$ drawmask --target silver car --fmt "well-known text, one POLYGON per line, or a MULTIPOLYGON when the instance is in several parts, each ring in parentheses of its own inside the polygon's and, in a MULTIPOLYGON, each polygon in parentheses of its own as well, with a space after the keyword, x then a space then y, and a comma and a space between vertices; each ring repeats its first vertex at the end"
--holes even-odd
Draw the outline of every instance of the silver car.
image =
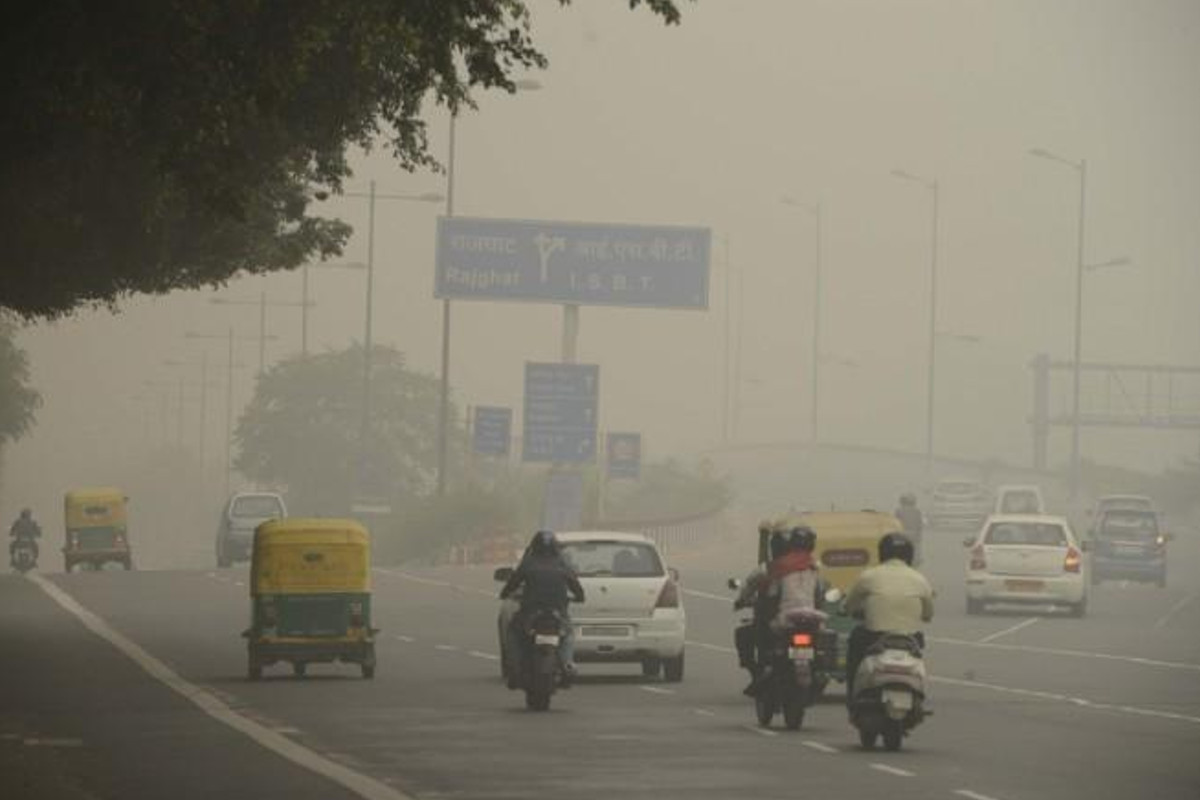
POLYGON ((223 508, 216 538, 216 560, 219 568, 230 567, 234 562, 249 560, 255 528, 263 522, 273 519, 279 519, 287 516, 286 506, 282 497, 278 493, 264 492, 240 492, 231 496, 223 508))

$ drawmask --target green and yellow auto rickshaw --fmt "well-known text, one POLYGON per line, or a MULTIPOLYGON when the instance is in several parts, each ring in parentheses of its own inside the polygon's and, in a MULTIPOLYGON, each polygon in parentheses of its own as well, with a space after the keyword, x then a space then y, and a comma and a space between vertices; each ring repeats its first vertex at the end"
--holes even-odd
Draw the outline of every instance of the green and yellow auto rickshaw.
POLYGON ((263 668, 279 662, 289 662, 296 677, 305 675, 308 664, 339 662, 359 664, 364 678, 374 678, 376 663, 374 631, 371 624, 369 533, 353 520, 294 518, 264 522, 256 528, 252 547, 250 592, 252 604, 250 628, 243 633, 248 643, 248 676, 252 681, 261 678, 263 668))
POLYGON ((127 571, 134 567, 127 523, 127 498, 121 489, 109 487, 79 489, 67 492, 64 499, 65 537, 63 550, 65 571, 69 573, 77 567, 97 569, 110 562, 120 563, 127 571))
MULTIPOLYGON (((803 524, 818 534, 814 556, 819 565, 821 578, 827 590, 836 589, 837 595, 844 596, 863 571, 878 564, 878 542, 885 534, 902 530, 901 523, 890 513, 866 510, 862 511, 831 511, 794 513, 760 525, 758 546, 759 564, 769 561, 769 539, 774 532, 803 524)), ((822 610, 828 614, 827 627, 837 633, 837 662, 828 669, 828 677, 844 683, 848 638, 857 621, 842 613, 839 600, 822 604, 822 610)))

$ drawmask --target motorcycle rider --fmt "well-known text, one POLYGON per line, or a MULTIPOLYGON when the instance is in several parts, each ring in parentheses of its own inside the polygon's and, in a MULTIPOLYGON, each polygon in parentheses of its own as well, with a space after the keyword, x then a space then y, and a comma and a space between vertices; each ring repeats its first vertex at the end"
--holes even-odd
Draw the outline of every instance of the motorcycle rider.
POLYGON ((915 550, 919 552, 923 549, 921 548, 924 523, 924 517, 917 505, 916 496, 909 491, 900 496, 898 506, 893 513, 902 526, 903 533, 912 540, 915 550))
POLYGON ((853 682, 859 667, 871 645, 887 634, 901 634, 913 637, 923 649, 925 644, 921 627, 932 620, 934 590, 926 577, 912 567, 914 552, 912 541, 903 533, 891 532, 882 537, 878 545, 879 565, 864 571, 850 589, 845 600, 844 610, 848 615, 862 620, 849 636, 846 666, 847 704, 853 701, 853 682))
POLYGON ((37 539, 42 536, 41 528, 33 518, 30 508, 24 508, 10 529, 10 536, 13 540, 10 544, 10 560, 11 560, 19 544, 25 542, 32 546, 35 562, 40 554, 37 539))
POLYGON ((796 616, 813 613, 816 609, 821 586, 812 554, 816 541, 816 533, 806 526, 797 526, 785 531, 775 531, 770 540, 771 562, 757 568, 748 575, 734 604, 736 610, 754 605, 754 623, 740 628, 734 633, 740 661, 751 673, 751 682, 743 692, 751 697, 764 675, 764 664, 760 664, 758 655, 768 651, 770 636, 786 628, 796 616))
MULTIPOLYGON (((558 613, 563 622, 563 633, 559 645, 559 656, 563 669, 562 688, 568 688, 575 675, 573 656, 574 635, 568 611, 569 599, 581 604, 585 600, 584 591, 576 575, 564 558, 555 534, 547 529, 536 532, 523 558, 500 592, 500 599, 507 599, 521 588, 520 605, 507 630, 505 649, 510 659, 518 658, 522 644, 521 633, 525 620, 538 609, 551 609, 558 613)), ((513 668, 509 670, 510 683, 518 679, 519 669, 513 668)))

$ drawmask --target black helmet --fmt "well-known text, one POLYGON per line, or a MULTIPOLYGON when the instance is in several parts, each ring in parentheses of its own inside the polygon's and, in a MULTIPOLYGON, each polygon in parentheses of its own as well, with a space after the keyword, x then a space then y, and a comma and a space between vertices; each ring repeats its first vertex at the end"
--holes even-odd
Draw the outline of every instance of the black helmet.
POLYGON ((808 552, 812 552, 815 548, 817 537, 816 533, 807 526, 801 525, 792 528, 788 535, 793 549, 808 552))
POLYGON ((31 509, 27 508, 23 508, 20 513, 21 517, 26 519, 31 518, 31 509))
POLYGON ((789 533, 779 530, 774 532, 771 536, 769 544, 771 558, 776 559, 788 552, 791 547, 791 543, 789 533))
POLYGON ((900 504, 904 506, 911 506, 916 504, 916 498, 914 494, 910 493, 903 493, 900 498, 900 504))
POLYGON ((557 554, 558 550, 558 543, 554 532, 547 530, 539 530, 534 536, 529 546, 529 553, 536 555, 548 555, 557 554))
POLYGON ((878 549, 880 563, 899 558, 911 566, 914 559, 914 547, 912 542, 905 534, 898 532, 892 532, 885 535, 880 539, 878 549))

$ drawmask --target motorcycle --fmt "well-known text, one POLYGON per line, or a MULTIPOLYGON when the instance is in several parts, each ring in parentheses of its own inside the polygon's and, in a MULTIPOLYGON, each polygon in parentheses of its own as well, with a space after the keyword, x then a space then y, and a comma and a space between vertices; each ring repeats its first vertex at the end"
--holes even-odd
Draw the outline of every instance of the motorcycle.
POLYGON ((758 655, 764 671, 755 685, 754 695, 756 715, 760 726, 768 727, 776 714, 782 712, 785 725, 791 731, 801 727, 807 708, 814 703, 824 685, 824 676, 830 660, 829 638, 823 635, 824 613, 814 610, 795 615, 787 626, 771 635, 767 651, 758 655))
POLYGON ((854 678, 852 703, 850 708, 851 722, 858 730, 862 747, 872 750, 881 736, 888 751, 899 751, 904 737, 932 713, 925 706, 926 672, 920 645, 914 637, 894 634, 885 636, 869 648, 854 678))
POLYGON ((522 689, 525 694, 526 708, 535 711, 547 711, 564 671, 559 657, 559 646, 565 633, 563 617, 552 609, 537 609, 522 622, 521 631, 520 663, 515 667, 515 688, 522 689))
POLYGON ((19 539, 13 544, 10 562, 13 569, 18 573, 23 574, 37 567, 37 546, 33 541, 26 539, 19 539))

